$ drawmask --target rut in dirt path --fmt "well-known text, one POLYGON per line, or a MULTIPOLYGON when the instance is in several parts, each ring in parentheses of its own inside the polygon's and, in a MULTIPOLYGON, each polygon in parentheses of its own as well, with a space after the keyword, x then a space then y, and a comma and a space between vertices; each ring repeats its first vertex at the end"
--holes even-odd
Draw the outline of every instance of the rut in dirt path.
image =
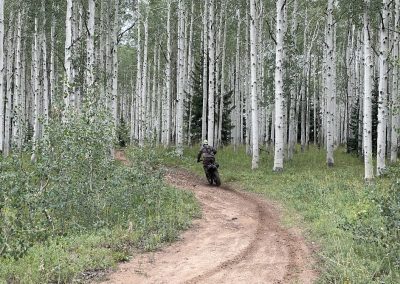
POLYGON ((203 179, 198 178, 187 172, 175 169, 169 171, 166 178, 167 182, 176 187, 193 191, 202 206, 202 218, 195 221, 192 228, 181 235, 180 240, 156 252, 137 255, 132 261, 120 264, 117 270, 109 276, 107 283, 312 283, 316 278, 316 273, 312 268, 311 250, 299 232, 293 229, 287 229, 281 226, 279 212, 276 206, 253 194, 242 192, 223 186, 219 188, 208 186, 203 179))

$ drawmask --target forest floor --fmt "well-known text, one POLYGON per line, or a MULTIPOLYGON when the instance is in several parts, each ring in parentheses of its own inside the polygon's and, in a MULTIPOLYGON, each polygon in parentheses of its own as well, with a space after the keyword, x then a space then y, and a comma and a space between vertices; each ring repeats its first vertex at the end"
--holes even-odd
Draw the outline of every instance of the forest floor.
POLYGON ((264 198, 226 186, 217 187, 207 185, 206 178, 202 179, 187 171, 175 168, 167 171, 166 180, 169 184, 178 188, 192 191, 202 206, 202 218, 194 221, 192 228, 182 234, 178 241, 157 251, 137 255, 129 262, 121 263, 115 271, 107 276, 108 280, 103 283, 313 283, 317 277, 317 273, 314 269, 313 248, 307 243, 298 229, 286 228, 282 225, 279 205, 264 198))

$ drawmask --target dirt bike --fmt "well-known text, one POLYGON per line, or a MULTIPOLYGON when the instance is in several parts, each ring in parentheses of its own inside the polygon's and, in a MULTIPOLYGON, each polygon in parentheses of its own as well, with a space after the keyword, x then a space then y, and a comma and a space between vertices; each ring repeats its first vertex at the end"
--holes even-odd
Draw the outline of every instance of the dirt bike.
POLYGON ((205 169, 206 170, 205 175, 206 173, 206 177, 210 185, 212 185, 214 182, 216 186, 220 186, 221 185, 221 181, 219 176, 218 167, 219 169, 219 164, 215 162, 208 164, 205 169))

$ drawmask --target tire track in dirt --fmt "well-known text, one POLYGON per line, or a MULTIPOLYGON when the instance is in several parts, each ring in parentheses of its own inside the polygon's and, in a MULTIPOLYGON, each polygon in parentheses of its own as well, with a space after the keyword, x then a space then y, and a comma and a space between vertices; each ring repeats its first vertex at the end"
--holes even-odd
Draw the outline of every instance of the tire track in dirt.
POLYGON ((192 174, 182 170, 173 169, 169 171, 166 177, 167 182, 176 187, 193 191, 202 206, 203 212, 202 218, 194 221, 193 227, 182 234, 180 240, 156 252, 137 255, 132 261, 120 264, 116 272, 110 275, 107 283, 312 283, 316 278, 317 274, 312 268, 313 261, 311 255, 311 250, 299 232, 294 229, 286 229, 280 225, 280 215, 276 205, 253 194, 236 190, 228 186, 223 186, 219 188, 208 186, 205 180, 196 177, 192 174))

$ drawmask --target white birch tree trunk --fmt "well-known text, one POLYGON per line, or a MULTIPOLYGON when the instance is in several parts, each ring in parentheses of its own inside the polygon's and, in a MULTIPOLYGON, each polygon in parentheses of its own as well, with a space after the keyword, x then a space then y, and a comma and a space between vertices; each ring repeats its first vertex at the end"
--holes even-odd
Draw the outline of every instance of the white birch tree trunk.
POLYGON ((256 22, 256 4, 255 0, 250 0, 250 46, 251 78, 251 118, 252 134, 252 168, 253 170, 258 168, 259 158, 259 142, 258 117, 258 110, 257 81, 257 48, 256 43, 257 39, 256 22))
POLYGON ((235 152, 240 142, 240 134, 241 130, 240 119, 241 112, 240 105, 240 70, 241 72, 240 63, 240 36, 241 18, 240 11, 238 8, 236 17, 237 15, 238 22, 237 27, 236 42, 235 65, 235 84, 234 99, 233 122, 233 142, 235 152))
POLYGON ((161 140, 161 126, 162 108, 164 103, 162 100, 161 83, 161 75, 160 77, 161 71, 161 60, 160 56, 161 44, 161 39, 157 50, 157 88, 156 92, 157 100, 156 121, 156 127, 155 125, 156 131, 156 146, 158 146, 161 140))
POLYGON ((114 125, 114 139, 117 139, 116 134, 117 129, 119 124, 118 109, 118 44, 117 40, 119 28, 118 24, 119 14, 119 0, 114 0, 114 19, 112 37, 112 81, 111 91, 112 107, 112 113, 114 125))
POLYGON ((188 95, 189 113, 187 125, 188 125, 187 134, 187 144, 191 146, 191 137, 192 139, 191 131, 192 113, 193 105, 192 100, 193 102, 193 81, 192 79, 194 67, 193 42, 193 35, 194 29, 193 31, 194 15, 194 1, 192 0, 191 5, 190 25, 189 28, 189 36, 187 62, 186 85, 188 89, 188 95))
MULTIPOLYGON (((49 72, 50 88, 50 106, 54 105, 55 100, 56 86, 56 69, 55 58, 56 32, 56 22, 57 20, 55 15, 53 15, 52 18, 51 28, 50 35, 50 68, 49 72)), ((56 6, 54 5, 53 4, 53 8, 54 12, 56 10, 56 6)))
POLYGON ((40 137, 40 124, 39 120, 41 105, 40 106, 41 98, 40 94, 39 67, 39 57, 40 59, 38 36, 38 20, 39 19, 35 18, 35 27, 33 47, 32 76, 33 94, 34 98, 33 107, 33 135, 32 139, 33 145, 33 153, 31 157, 31 161, 35 161, 36 157, 35 156, 36 144, 40 137))
POLYGON ((215 36, 214 13, 214 0, 208 0, 209 7, 208 10, 209 14, 208 25, 208 43, 209 61, 208 72, 209 76, 208 81, 208 115, 207 136, 209 145, 214 146, 214 135, 215 111, 214 107, 215 87, 215 36))
POLYGON ((86 92, 93 92, 92 88, 94 83, 94 70, 95 58, 94 43, 95 21, 95 0, 88 0, 87 23, 87 37, 86 42, 87 40, 86 55, 87 59, 86 66, 86 92))
POLYGON ((164 143, 167 148, 170 144, 171 136, 171 113, 172 115, 171 109, 172 105, 171 96, 171 51, 172 53, 171 40, 171 0, 167 0, 167 52, 166 57, 167 55, 166 66, 166 115, 165 113, 166 119, 166 126, 164 130, 165 134, 165 139, 164 143))
POLYGON ((326 39, 327 57, 327 71, 326 88, 327 94, 326 127, 326 135, 327 157, 326 159, 328 167, 333 167, 334 163, 334 156, 333 156, 335 145, 335 120, 336 98, 334 88, 335 73, 334 63, 335 65, 334 56, 334 29, 333 16, 334 0, 328 0, 327 19, 326 39))
POLYGON ((73 83, 73 77, 72 54, 72 44, 73 46, 72 37, 72 27, 73 19, 72 21, 73 13, 73 0, 67 0, 67 8, 65 24, 66 29, 65 30, 65 38, 64 53, 65 51, 64 60, 65 73, 64 88, 64 102, 65 108, 63 118, 65 122, 66 118, 66 111, 68 111, 71 104, 73 105, 74 100, 73 96, 75 95, 71 92, 73 83))
POLYGON ((400 91, 399 84, 400 66, 399 68, 400 38, 399 34, 400 28, 400 0, 395 0, 395 6, 394 29, 398 32, 394 32, 393 45, 393 56, 392 56, 394 64, 393 68, 392 99, 392 120, 391 143, 391 162, 393 163, 397 162, 398 156, 398 142, 399 138, 400 122, 400 118, 399 114, 400 108, 400 91))
MULTIPOLYGON (((223 39, 222 47, 222 51, 221 72, 221 88, 220 93, 219 118, 218 123, 219 121, 218 132, 218 145, 222 145, 222 132, 223 118, 224 106, 225 86, 225 74, 226 54, 226 42, 227 24, 227 20, 225 15, 224 20, 223 39)), ((223 6, 226 8, 226 5, 223 6)))
POLYGON ((141 50, 141 32, 140 23, 137 26, 137 46, 136 50, 137 54, 137 60, 136 81, 135 92, 133 95, 132 100, 134 104, 132 102, 131 119, 131 144, 134 140, 138 141, 140 138, 140 134, 142 125, 141 118, 141 102, 140 98, 141 90, 141 73, 142 75, 141 64, 142 57, 141 50))
POLYGON ((48 126, 49 120, 49 110, 50 106, 49 97, 49 82, 47 66, 47 50, 46 27, 46 17, 45 2, 46 1, 42 0, 42 11, 43 19, 41 35, 41 41, 42 59, 42 63, 43 85, 43 119, 44 125, 48 126))
POLYGON ((390 0, 383 0, 382 16, 380 30, 379 35, 380 41, 379 64, 379 90, 378 107, 377 152, 377 176, 381 175, 385 172, 386 168, 386 141, 387 123, 388 107, 387 109, 388 91, 387 89, 388 85, 388 32, 389 26, 388 28, 390 13, 389 4, 390 0))
POLYGON ((364 3, 363 27, 364 39, 364 100, 363 105, 364 109, 363 114, 363 138, 364 160, 365 172, 364 177, 366 181, 372 180, 374 177, 373 169, 372 136, 372 95, 373 73, 373 58, 371 45, 370 32, 370 19, 368 13, 370 9, 370 0, 365 0, 364 3))
POLYGON ((205 0, 204 2, 203 21, 203 57, 203 75, 202 79, 203 87, 203 92, 202 115, 202 141, 206 140, 207 134, 207 113, 208 91, 208 60, 209 56, 208 51, 208 27, 207 23, 208 17, 208 1, 210 0, 205 0))
MULTIPOLYGON (((246 27, 247 25, 245 40, 245 53, 243 63, 245 67, 243 77, 243 83, 242 85, 244 89, 243 94, 244 94, 243 99, 243 103, 245 111, 243 115, 243 126, 245 126, 245 132, 243 135, 245 139, 246 153, 250 156, 252 151, 251 144, 252 140, 251 138, 252 134, 251 129, 252 129, 251 110, 251 66, 250 41, 250 21, 249 12, 250 8, 246 9, 246 27)), ((249 1, 246 5, 249 7, 249 1)))
MULTIPOLYGON (((27 66, 26 59, 28 51, 27 50, 27 45, 26 41, 24 41, 22 51, 21 59, 21 63, 20 86, 20 113, 19 122, 20 120, 19 129, 19 142, 18 140, 19 145, 18 145, 20 149, 21 149, 26 137, 27 133, 27 116, 28 118, 27 109, 27 99, 26 76, 26 70, 27 66)), ((25 14, 24 10, 22 13, 25 14)))
POLYGON ((148 65, 148 15, 146 10, 146 16, 144 23, 144 35, 143 58, 142 75, 141 90, 141 98, 140 96, 141 106, 139 111, 140 113, 140 118, 141 130, 139 134, 139 146, 143 147, 144 146, 146 131, 147 131, 146 126, 146 110, 147 104, 146 106, 147 90, 147 79, 148 71, 147 73, 148 65))
POLYGON ((151 106, 150 124, 151 134, 151 143, 155 142, 156 132, 157 131, 156 126, 156 118, 157 120, 156 113, 156 102, 157 82, 156 84, 157 76, 157 58, 158 52, 157 54, 158 47, 157 49, 157 44, 154 45, 153 54, 153 70, 152 85, 151 106))
POLYGON ((183 155, 183 120, 184 98, 184 37, 185 23, 184 16, 185 18, 184 5, 183 0, 179 0, 178 5, 178 37, 177 72, 177 95, 176 118, 176 150, 179 155, 183 155))
POLYGON ((5 120, 4 125, 5 123, 4 140, 4 148, 3 153, 6 158, 10 153, 11 141, 11 132, 12 110, 12 104, 13 82, 13 76, 14 58, 13 45, 14 17, 13 12, 11 12, 9 22, 9 26, 7 40, 7 53, 6 76, 6 82, 7 86, 6 91, 5 116, 5 120))
POLYGON ((23 112, 21 106, 22 97, 21 90, 21 74, 22 68, 21 55, 22 49, 21 51, 22 31, 22 12, 18 11, 17 23, 15 57, 14 93, 13 97, 14 101, 13 106, 14 113, 13 130, 13 140, 14 144, 18 146, 18 149, 21 149, 22 143, 22 126, 23 122, 22 115, 23 112))
POLYGON ((283 171, 284 151, 285 150, 284 145, 285 143, 283 130, 284 132, 284 95, 283 84, 284 62, 284 46, 283 46, 285 26, 286 25, 285 12, 285 8, 286 0, 277 0, 276 5, 277 20, 276 21, 276 51, 275 74, 275 150, 273 171, 278 172, 283 171))

